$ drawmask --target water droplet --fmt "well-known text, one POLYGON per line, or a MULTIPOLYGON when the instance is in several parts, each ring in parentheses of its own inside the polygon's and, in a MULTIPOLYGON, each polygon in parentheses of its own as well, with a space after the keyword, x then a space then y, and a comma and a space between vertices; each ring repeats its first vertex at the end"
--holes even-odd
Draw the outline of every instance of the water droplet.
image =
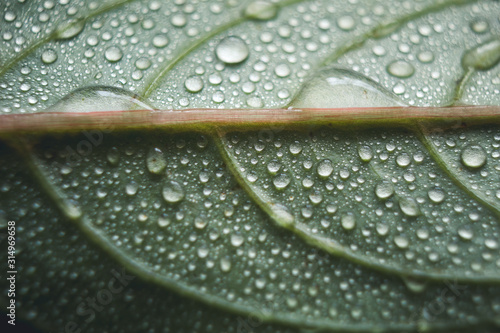
POLYGON ((162 48, 169 44, 169 40, 166 35, 161 34, 159 35, 154 36, 152 42, 154 46, 158 48, 162 48))
POLYGON ((217 56, 219 60, 227 64, 238 64, 242 62, 248 58, 249 54, 249 50, 246 44, 240 37, 234 36, 228 36, 221 40, 217 46, 215 51, 217 56))
POLYGON ((418 293, 422 293, 426 288, 428 284, 428 282, 423 280, 419 280, 414 278, 407 277, 403 277, 403 280, 406 286, 411 292, 418 293))
POLYGON ((497 240, 491 239, 486 239, 485 241, 485 245, 488 249, 495 250, 499 248, 499 244, 498 244, 497 240))
POLYGON ((80 112, 103 111, 136 110, 153 110, 150 106, 139 100, 137 95, 123 89, 119 88, 103 86, 96 86, 92 87, 86 87, 77 89, 65 96, 58 102, 45 111, 58 112, 80 112))
POLYGON ((108 152, 106 156, 109 163, 114 166, 118 165, 119 159, 120 159, 120 155, 118 150, 116 147, 112 147, 108 152))
POLYGON ((384 200, 390 198, 394 193, 394 186, 388 181, 383 181, 376 185, 375 189, 375 193, 378 198, 384 200))
POLYGON ((170 219, 164 217, 160 217, 158 220, 158 226, 162 228, 166 227, 166 226, 170 225, 171 222, 170 219))
POLYGON ((167 162, 165 157, 164 154, 161 149, 157 148, 153 148, 149 150, 149 151, 146 158, 146 164, 149 171, 150 172, 154 174, 158 174, 162 173, 165 169, 167 165, 167 162))
POLYGON ((196 93, 202 90, 204 86, 203 81, 197 76, 189 76, 185 81, 184 85, 187 91, 192 93, 196 93))
POLYGON ((355 26, 356 23, 353 17, 349 16, 342 16, 344 17, 340 17, 337 21, 337 24, 340 29, 347 31, 352 30, 355 26))
POLYGON ((330 159, 325 159, 321 161, 320 161, 317 168, 317 172, 320 177, 326 178, 330 176, 332 174, 333 170, 333 165, 330 159))
POLYGON ((162 192, 162 194, 165 201, 169 203, 176 203, 181 201, 184 197, 185 193, 184 194, 184 190, 182 187, 178 182, 174 181, 170 181, 163 187, 162 192))
POLYGON ((291 180, 289 176, 286 174, 280 174, 273 179, 273 183, 276 189, 277 189, 281 190, 286 188, 289 184, 291 180))
POLYGON ((277 16, 278 9, 276 5, 270 2, 266 1, 257 0, 252 2, 245 8, 244 15, 248 18, 256 20, 269 20, 277 16))
POLYGON ((320 73, 304 84, 302 89, 292 102, 291 106, 298 108, 329 108, 393 106, 404 105, 396 96, 374 81, 358 73, 347 70, 332 68, 320 73))
POLYGON ((471 22, 470 26, 472 31, 473 31, 478 34, 480 34, 484 33, 489 29, 489 25, 488 21, 484 20, 476 20, 472 22, 471 22))
POLYGON ((356 224, 356 219, 353 213, 347 213, 341 216, 341 223, 342 227, 346 230, 351 230, 355 228, 356 224))
POLYGON ((365 162, 370 162, 373 157, 373 153, 370 147, 368 146, 362 146, 358 148, 358 154, 362 161, 365 162))
POLYGON ((413 66, 413 65, 410 64, 404 61, 395 61, 388 65, 387 70, 390 74, 396 77, 401 78, 407 78, 413 75, 415 70, 413 66))
POLYGON ((485 165, 487 158, 486 153, 482 147, 478 145, 469 145, 463 149, 461 153, 461 160, 463 164, 467 167, 476 169, 481 167, 485 165))
POLYGON ((83 29, 85 25, 85 21, 81 19, 79 20, 73 20, 59 27, 58 28, 55 33, 56 39, 61 40, 69 39, 74 37, 78 35, 83 29))
POLYGON ((107 48, 105 52, 105 59, 111 62, 116 62, 122 59, 123 55, 123 54, 122 50, 118 47, 114 46, 110 46, 112 47, 107 48))
POLYGON ((289 150, 291 154, 296 155, 300 154, 302 150, 302 148, 301 144, 297 141, 296 141, 290 145, 289 150))
POLYGON ((208 223, 206 219, 198 216, 198 217, 195 218, 194 223, 194 224, 196 228, 201 230, 205 228, 206 227, 208 223))
POLYGON ((281 164, 276 160, 271 160, 267 165, 267 169, 270 174, 274 175, 278 173, 281 168, 281 164))
POLYGON ((408 238, 404 235, 399 235, 394 238, 394 242, 398 248, 399 247, 400 249, 404 249, 408 247, 409 246, 409 242, 408 238))
POLYGON ((410 155, 406 153, 401 153, 403 154, 398 155, 396 159, 396 163, 401 167, 406 167, 410 164, 411 160, 411 159, 410 155))
POLYGON ((422 62, 423 63, 429 63, 433 61, 434 59, 434 55, 432 52, 428 51, 422 51, 424 52, 420 52, 417 56, 418 60, 422 62))
POLYGON ((289 76, 291 72, 290 68, 288 65, 284 64, 279 64, 275 69, 275 74, 279 77, 283 78, 289 76))
POLYGON ((469 226, 465 226, 458 229, 458 235, 464 240, 471 240, 473 237, 473 231, 471 227, 469 226))
POLYGON ((139 187, 137 183, 133 181, 126 185, 126 194, 132 196, 134 196, 137 192, 139 187))
POLYGON ((231 269, 231 262, 229 258, 221 258, 220 263, 220 267, 222 272, 229 272, 231 269))
POLYGON ((384 236, 388 234, 389 228, 387 224, 379 223, 377 223, 376 228, 377 233, 381 236, 384 236))
POLYGON ((436 203, 440 203, 444 200, 445 196, 445 192, 441 189, 439 188, 436 188, 429 190, 428 195, 429 199, 433 202, 436 203))
POLYGON ((242 245, 244 241, 244 237, 241 234, 237 233, 233 233, 231 236, 230 241, 233 246, 238 247, 242 245))
POLYGON ((185 26, 187 23, 187 19, 185 15, 181 14, 177 14, 172 16, 171 21, 172 25, 179 28, 185 26))
POLYGON ((417 216, 420 214, 420 210, 418 204, 415 199, 414 199, 410 197, 404 197, 399 200, 399 205, 401 210, 405 215, 410 216, 412 217, 417 216))
POLYGON ((49 50, 44 51, 41 56, 41 60, 46 64, 51 64, 55 62, 58 58, 58 56, 56 52, 52 49, 47 49, 49 50))
POLYGON ((462 58, 462 67, 465 69, 471 68, 484 71, 490 69, 500 62, 500 39, 492 39, 469 50, 465 52, 462 58))
POLYGON ((197 250, 197 254, 199 258, 206 258, 208 256, 209 252, 209 248, 205 246, 200 246, 197 250))

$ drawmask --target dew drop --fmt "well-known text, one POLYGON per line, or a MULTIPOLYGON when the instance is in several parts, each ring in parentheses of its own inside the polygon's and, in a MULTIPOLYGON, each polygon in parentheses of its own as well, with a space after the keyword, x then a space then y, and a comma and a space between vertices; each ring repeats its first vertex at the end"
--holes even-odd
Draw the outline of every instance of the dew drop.
POLYGON ((196 228, 200 230, 204 229, 207 225, 208 224, 206 219, 198 216, 194 220, 194 224, 196 228))
POLYGON ((83 29, 85 25, 85 21, 81 19, 79 20, 73 20, 58 28, 55 33, 56 39, 61 40, 69 39, 74 37, 78 35, 83 29))
POLYGON ((340 29, 347 31, 352 30, 355 26, 356 23, 353 17, 349 16, 342 16, 344 17, 340 17, 337 21, 337 24, 340 29))
POLYGON ((48 49, 43 52, 41 56, 41 60, 46 64, 51 64, 55 62, 58 58, 57 52, 52 49, 48 49))
POLYGON ((116 147, 112 147, 107 153, 106 157, 109 164, 113 165, 114 166, 118 165, 119 159, 120 161, 120 155, 118 150, 116 147))
POLYGON ((289 150, 291 154, 296 155, 300 154, 302 150, 302 148, 301 144, 297 141, 296 141, 290 145, 289 150))
POLYGON ((248 58, 249 54, 249 50, 246 44, 240 37, 234 36, 229 36, 222 39, 216 47, 215 53, 218 59, 223 62, 227 64, 238 64, 242 62, 248 58))
POLYGON ((358 148, 358 154, 362 161, 365 162, 370 162, 373 157, 373 153, 370 147, 368 146, 362 146, 358 148))
POLYGON ((197 76, 189 76, 185 81, 184 85, 187 91, 192 93, 196 93, 202 90, 204 86, 203 81, 197 76))
POLYGON ((125 188, 126 190, 126 194, 130 196, 134 196, 137 192, 139 187, 137 183, 133 181, 128 184, 127 184, 125 188))
POLYGON ((166 226, 170 225, 171 222, 170 219, 164 217, 160 217, 158 220, 158 226, 162 228, 166 227, 166 226))
POLYGON ((152 41, 153 45, 157 48, 164 48, 169 42, 169 40, 165 35, 161 34, 159 35, 154 36, 152 41))
POLYGON ((275 73, 278 77, 282 78, 286 77, 290 75, 291 71, 289 66, 285 64, 279 64, 275 69, 275 73))
POLYGON ((119 88, 103 86, 95 86, 91 87, 86 87, 77 89, 65 96, 58 102, 45 111, 58 112, 80 112, 103 111, 136 110, 152 110, 151 107, 140 100, 137 95, 123 89, 119 88))
POLYGON ((231 269, 231 261, 227 258, 221 258, 220 261, 220 268, 222 272, 229 272, 231 269))
POLYGON ((178 182, 174 181, 170 181, 163 187, 162 192, 162 194, 165 201, 169 203, 176 203, 181 201, 184 197, 185 193, 184 194, 184 190, 182 187, 178 182))
POLYGON ((382 236, 384 236, 388 234, 389 228, 387 224, 379 223, 376 226, 376 230, 379 235, 382 236))
POLYGON ((471 30, 478 34, 480 34, 484 33, 489 29, 489 25, 487 21, 485 20, 475 20, 470 24, 471 30))
POLYGON ((413 217, 417 216, 420 214, 420 210, 418 204, 415 199, 408 197, 404 197, 399 200, 399 205, 401 210, 405 215, 413 217))
POLYGON ((107 48, 105 52, 105 59, 111 62, 117 62, 121 60, 123 56, 123 53, 121 49, 120 48, 115 46, 110 46, 112 47, 107 48))
POLYGON ((411 159, 410 155, 406 153, 401 153, 403 154, 398 155, 396 159, 396 162, 398 166, 402 167, 406 167, 410 164, 411 160, 411 159))
POLYGON ((346 230, 351 230, 355 228, 356 224, 356 219, 353 213, 347 213, 341 216, 341 223, 342 227, 346 230))
POLYGON ((165 157, 164 154, 161 149, 157 148, 153 148, 149 150, 149 151, 146 158, 146 164, 149 171, 150 172, 154 174, 158 174, 162 173, 165 169, 167 165, 167 162, 165 157))
POLYGON ((320 161, 317 168, 317 173, 320 177, 325 178, 329 177, 332 174, 333 170, 333 165, 330 159, 325 159, 321 161, 320 161))
POLYGON ((441 203, 445 198, 445 192, 441 189, 439 188, 435 188, 428 191, 428 196, 431 201, 435 203, 441 203))
POLYGON ((256 20, 268 20, 272 19, 277 16, 278 9, 276 5, 272 3, 267 1, 258 0, 252 2, 245 8, 244 15, 248 18, 256 20))
POLYGON ((408 277, 403 277, 403 280, 405 284, 408 289, 409 290, 414 293, 422 293, 426 289, 428 284, 427 281, 421 280, 416 279, 408 277))
POLYGON ((458 229, 458 235, 464 240, 471 240, 473 237, 473 230, 469 226, 465 226, 458 229))
POLYGON ((465 69, 471 68, 482 71, 490 69, 500 62, 500 39, 492 39, 469 50, 465 52, 462 58, 462 67, 465 69))
POLYGON ((278 173, 281 168, 281 164, 276 160, 271 160, 267 165, 267 169, 270 174, 274 175, 278 173))
POLYGON ((399 235, 395 237, 394 240, 395 245, 401 249, 404 249, 408 247, 409 246, 409 242, 408 238, 404 235, 399 235))
POLYGON ((379 199, 384 200, 390 198, 394 193, 394 186, 388 181, 383 181, 376 185, 375 189, 375 193, 376 195, 379 199))
POLYGON ((244 241, 244 237, 241 234, 237 233, 233 233, 231 236, 230 241, 232 246, 233 245, 234 247, 238 247, 242 245, 244 241))
POLYGON ((396 77, 401 78, 407 78, 413 75, 415 70, 413 66, 413 65, 410 64, 404 61, 395 61, 388 65, 387 70, 390 74, 396 77))
POLYGON ((291 180, 289 176, 286 174, 282 174, 284 173, 280 174, 273 179, 273 183, 276 189, 277 189, 281 190, 286 188, 289 184, 291 180))
POLYGON ((478 145, 469 145, 463 149, 461 153, 461 162, 467 167, 475 169, 479 168, 485 165, 487 158, 486 153, 482 147, 478 145))
POLYGON ((395 95, 388 91, 381 85, 366 77, 355 72, 347 70, 335 68, 331 68, 320 73, 304 84, 301 90, 290 105, 297 108, 329 108, 393 106, 404 105, 395 95))

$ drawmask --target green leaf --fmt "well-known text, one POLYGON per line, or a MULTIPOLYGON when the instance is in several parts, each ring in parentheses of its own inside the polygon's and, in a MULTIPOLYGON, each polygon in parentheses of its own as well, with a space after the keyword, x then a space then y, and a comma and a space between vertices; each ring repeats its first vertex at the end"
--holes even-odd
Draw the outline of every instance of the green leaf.
MULTIPOLYGON (((356 118, 347 127, 318 126, 313 121, 299 128, 267 126, 237 133, 215 125, 199 128, 206 133, 172 133, 167 130, 120 130, 120 124, 108 131, 90 130, 79 133, 51 133, 42 121, 39 135, 1 134, 7 145, 0 146, 2 178, 0 185, 0 224, 4 229, 11 220, 17 221, 18 317, 46 331, 65 331, 71 322, 84 331, 291 332, 309 330, 332 331, 415 331, 481 328, 495 330, 500 322, 499 181, 500 135, 495 117, 489 125, 469 126, 472 112, 461 122, 410 122, 405 114, 390 126, 371 128, 356 118), (112 294, 109 281, 124 269, 135 278, 120 291, 112 294), (97 299, 94 318, 89 297, 97 299)), ((271 4, 261 1, 74 1, 5 2, 1 4, 0 107, 1 113, 75 112, 149 109, 207 108, 340 107, 405 105, 442 106, 454 104, 500 105, 497 41, 500 34, 499 3, 490 1, 284 1, 271 4)), ((3 307, 10 302, 5 291, 0 301, 3 307)))

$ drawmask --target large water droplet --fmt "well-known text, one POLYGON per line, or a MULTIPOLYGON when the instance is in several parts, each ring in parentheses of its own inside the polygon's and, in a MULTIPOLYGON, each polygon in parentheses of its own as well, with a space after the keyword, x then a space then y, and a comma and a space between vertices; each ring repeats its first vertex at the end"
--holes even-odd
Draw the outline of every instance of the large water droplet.
POLYGON ((486 42, 475 47, 465 52, 462 58, 462 67, 465 69, 469 68, 473 68, 477 70, 487 70, 493 67, 500 62, 500 39, 497 38, 486 42))
POLYGON ((183 188, 178 182, 174 181, 170 181, 163 187, 162 192, 162 194, 165 201, 169 203, 175 203, 179 202, 183 199, 185 194, 183 188))
POLYGON ((351 230, 355 228, 356 224, 356 219, 354 214, 350 213, 345 213, 347 214, 342 215, 341 219, 341 223, 342 227, 346 230, 351 230))
POLYGON ((378 198, 383 200, 387 199, 393 195, 394 193, 394 186, 388 181, 383 181, 376 185, 375 189, 375 193, 378 198))
POLYGON ((330 176, 332 174, 333 170, 333 165, 330 159, 325 159, 321 161, 320 161, 317 168, 317 172, 320 177, 326 178, 330 176))
POLYGON ((273 179, 273 183, 276 189, 285 189, 289 184, 291 180, 289 176, 286 174, 280 174, 273 179))
POLYGON ((359 156, 363 162, 369 162, 373 157, 373 153, 370 147, 368 146, 362 146, 358 148, 358 154, 359 156))
POLYGON ((81 19, 79 20, 73 20, 59 27, 58 28, 55 33, 56 39, 63 40, 72 38, 78 35, 83 29, 85 25, 85 21, 81 19))
POLYGON ((149 150, 146 160, 146 164, 149 171, 154 174, 159 174, 164 171, 167 165, 167 162, 165 157, 164 154, 161 149, 157 148, 153 148, 149 150))
POLYGON ((410 197, 404 197, 399 200, 399 205, 401 209, 401 210, 405 215, 410 216, 412 217, 417 216, 420 214, 420 210, 418 204, 415 199, 414 199, 410 197))
POLYGON ((118 47, 116 46, 112 46, 108 48, 107 48, 105 52, 105 59, 111 62, 117 62, 122 59, 123 55, 123 51, 118 47))
POLYGON ((429 190, 428 195, 429 199, 433 202, 436 203, 440 203, 444 200, 445 196, 445 192, 441 189, 439 188, 436 188, 429 190))
POLYGON ((273 18, 277 15, 278 9, 276 5, 272 3, 267 1, 258 0, 252 2, 245 8, 244 15, 250 19, 261 20, 269 20, 273 18))
POLYGON ((462 150, 461 155, 461 160, 464 165, 470 168, 476 169, 481 167, 485 165, 487 158, 486 152, 484 150, 481 146, 472 144, 466 147, 462 150))
POLYGON ((249 54, 249 50, 246 44, 240 37, 234 36, 228 36, 221 40, 217 46, 215 52, 219 60, 227 64, 238 64, 242 62, 248 58, 249 54))
POLYGON ((43 111, 58 112, 81 112, 104 111, 137 110, 153 110, 150 106, 139 100, 137 95, 123 89, 119 88, 104 86, 96 86, 92 87, 86 87, 75 90, 64 97, 58 102, 48 109, 43 111))
POLYGON ((230 241, 233 246, 238 247, 242 245, 244 241, 244 237, 241 234, 237 233, 233 233, 231 236, 230 241))
POLYGON ((379 84, 368 78, 357 73, 346 70, 333 68, 324 71, 315 76, 309 81, 304 86, 295 99, 292 101, 291 106, 299 108, 332 108, 361 107, 394 106, 403 105, 403 103, 394 95, 379 84))
POLYGON ((42 62, 46 64, 51 64, 55 62, 58 58, 57 52, 52 49, 48 49, 42 53, 41 58, 42 62))
POLYGON ((184 84, 187 91, 191 92, 192 93, 196 93, 202 90, 204 85, 202 79, 197 76, 191 76, 187 78, 184 84))
POLYGON ((406 78, 412 76, 415 70, 413 66, 413 65, 404 61, 396 61, 388 65, 387 70, 390 74, 396 77, 402 78, 406 78))

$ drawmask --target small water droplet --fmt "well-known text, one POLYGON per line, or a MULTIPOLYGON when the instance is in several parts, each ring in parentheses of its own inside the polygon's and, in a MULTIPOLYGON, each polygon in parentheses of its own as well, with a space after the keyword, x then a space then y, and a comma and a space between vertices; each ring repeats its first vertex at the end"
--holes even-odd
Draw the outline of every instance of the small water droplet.
POLYGON ((246 44, 240 37, 234 36, 228 36, 221 40, 217 46, 215 52, 218 59, 223 62, 227 64, 238 64, 242 62, 248 58, 249 54, 249 50, 246 44))
POLYGON ((396 161, 397 165, 401 167, 406 167, 410 164, 411 160, 411 159, 410 155, 406 153, 402 153, 397 156, 396 161))
POLYGON ((158 226, 162 228, 166 227, 166 226, 170 225, 171 221, 171 220, 165 217, 159 217, 158 220, 158 226))
POLYGON ((415 199, 414 199, 410 197, 404 197, 399 200, 399 205, 401 210, 405 215, 413 217, 417 216, 420 214, 420 210, 418 204, 415 199))
POLYGON ((480 34, 484 33, 489 29, 489 25, 488 21, 480 19, 481 20, 476 20, 470 23, 471 30, 478 34, 480 34))
POLYGON ((403 277, 403 280, 406 286, 411 292, 418 293, 422 293, 426 289, 428 284, 427 281, 421 280, 416 279, 408 277, 403 277))
POLYGON ((220 267, 222 272, 229 272, 231 269, 231 262, 229 258, 221 258, 220 263, 220 267))
POLYGON ((126 194, 132 196, 134 196, 137 192, 139 187, 137 183, 133 181, 126 185, 126 194))
POLYGON ((377 223, 376 228, 377 233, 381 236, 384 236, 388 234, 389 228, 387 224, 381 223, 377 223))
POLYGON ((487 158, 486 152, 484 150, 481 146, 472 144, 474 145, 469 145, 462 150, 461 155, 461 160, 463 164, 467 167, 475 169, 479 168, 485 165, 487 158))
POLYGON ((281 164, 276 160, 271 160, 267 165, 267 169, 270 174, 274 175, 278 173, 281 168, 281 164))
POLYGON ((387 70, 390 74, 396 77, 401 78, 407 78, 413 75, 415 70, 413 66, 413 65, 404 61, 395 61, 388 65, 387 70))
POLYGON ((167 162, 165 157, 164 154, 161 149, 157 148, 153 148, 149 150, 149 151, 146 158, 146 164, 149 171, 150 172, 154 174, 158 174, 162 173, 165 169, 167 165, 167 162))
POLYGON ((176 203, 181 201, 184 197, 185 193, 184 194, 184 190, 182 187, 178 182, 174 181, 170 181, 163 187, 162 192, 162 194, 165 201, 169 203, 176 203))
POLYGON ((332 174, 333 170, 333 165, 330 159, 325 159, 321 161, 320 161, 317 168, 317 173, 320 177, 325 178, 329 177, 332 174))
POLYGON ((300 154, 302 150, 302 148, 301 144, 297 141, 296 141, 290 145, 289 150, 291 154, 296 155, 300 154))
POLYGON ((165 35, 161 34, 159 35, 154 36, 152 41, 153 45, 157 48, 164 48, 169 43, 169 39, 165 35))

